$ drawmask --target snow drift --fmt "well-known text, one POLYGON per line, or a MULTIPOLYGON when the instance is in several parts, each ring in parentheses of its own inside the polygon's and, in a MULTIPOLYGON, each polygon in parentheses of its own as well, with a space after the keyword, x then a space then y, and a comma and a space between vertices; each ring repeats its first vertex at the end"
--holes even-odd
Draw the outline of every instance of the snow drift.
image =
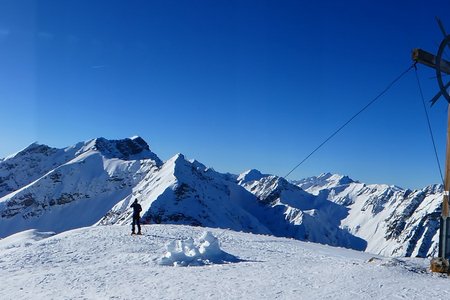
POLYGON ((174 240, 165 245, 166 251, 162 257, 158 261, 160 265, 173 266, 199 266, 215 264, 221 264, 235 262, 239 262, 238 258, 223 251, 220 247, 220 243, 217 237, 216 237, 209 231, 205 231, 197 238, 194 240, 191 236, 185 240, 174 240))

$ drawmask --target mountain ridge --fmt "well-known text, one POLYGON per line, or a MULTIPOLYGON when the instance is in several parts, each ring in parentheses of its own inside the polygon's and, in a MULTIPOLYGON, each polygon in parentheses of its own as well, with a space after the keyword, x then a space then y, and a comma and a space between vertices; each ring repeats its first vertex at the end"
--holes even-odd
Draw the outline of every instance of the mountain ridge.
POLYGON ((279 177, 252 169, 237 175, 220 173, 195 160, 188 160, 180 153, 163 162, 142 138, 135 137, 120 140, 94 139, 61 149, 33 143, 23 150, 0 161, 0 237, 28 229, 37 228, 41 230, 58 232, 89 225, 130 224, 131 218, 130 203, 137 198, 143 207, 142 219, 144 223, 164 223, 226 228, 235 230, 293 238, 387 255, 408 256, 429 256, 436 253, 438 227, 436 222, 440 209, 441 186, 437 185, 414 191, 386 185, 368 185, 342 175, 327 173, 291 182, 279 177))

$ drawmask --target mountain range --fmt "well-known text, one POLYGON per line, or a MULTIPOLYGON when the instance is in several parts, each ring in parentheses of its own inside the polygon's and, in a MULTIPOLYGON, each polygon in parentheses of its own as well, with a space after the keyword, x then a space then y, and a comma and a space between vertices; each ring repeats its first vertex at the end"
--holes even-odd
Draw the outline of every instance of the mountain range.
POLYGON ((132 211, 128 208, 136 198, 143 207, 142 219, 143 223, 179 224, 221 228, 290 238, 348 248, 389 256, 434 256, 437 251, 442 185, 432 185, 420 190, 406 190, 399 187, 379 184, 366 184, 353 180, 347 176, 326 173, 319 176, 293 181, 252 170, 239 174, 220 173, 195 160, 188 160, 180 153, 163 162, 141 137, 133 137, 119 140, 94 139, 62 149, 58 149, 35 143, 21 151, 0 160, 0 238, 28 229, 59 232, 81 227, 96 225, 130 224, 132 211))

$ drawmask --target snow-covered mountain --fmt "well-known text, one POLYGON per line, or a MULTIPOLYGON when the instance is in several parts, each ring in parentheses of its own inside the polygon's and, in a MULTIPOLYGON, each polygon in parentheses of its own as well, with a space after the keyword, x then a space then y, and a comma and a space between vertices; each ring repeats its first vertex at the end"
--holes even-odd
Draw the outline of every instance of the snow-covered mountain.
POLYGON ((157 170, 162 164, 158 157, 150 151, 148 145, 140 138, 111 141, 100 138, 63 149, 56 149, 43 145, 34 144, 20 152, 0 162, 0 180, 4 196, 0 198, 0 236, 3 237, 13 233, 27 229, 36 228, 40 230, 61 232, 70 229, 94 224, 101 218, 119 201, 129 194, 134 186, 147 174, 157 170))
MULTIPOLYGON (((363 250, 366 242, 352 235, 339 227, 339 222, 346 214, 345 209, 328 200, 306 193, 296 186, 278 177, 261 174, 256 170, 237 176, 219 173, 196 161, 189 161, 179 153, 164 163, 150 150, 145 142, 139 138, 111 141, 100 138, 63 149, 51 149, 47 146, 35 145, 40 151, 23 151, 1 162, 1 166, 15 163, 17 170, 26 169, 28 173, 14 172, 24 178, 20 187, 0 199, 1 231, 2 236, 30 228, 58 232, 87 225, 126 224, 131 221, 130 203, 137 198, 143 207, 143 222, 171 223, 213 227, 230 228, 234 230, 276 235, 363 250), (29 161, 39 161, 30 167, 29 161), (30 176, 32 180, 25 181, 30 176)), ((4 175, 4 182, 10 182, 12 175, 4 175)))
POLYGON ((190 162, 181 154, 177 154, 163 164, 157 172, 148 172, 144 178, 134 187, 132 193, 116 204, 100 222, 100 224, 126 224, 130 222, 132 213, 129 208, 132 201, 137 198, 143 208, 142 219, 144 223, 150 222, 187 224, 197 226, 221 227, 267 234, 272 233, 254 216, 244 208, 246 202, 256 202, 256 198, 234 182, 227 176, 216 172, 197 162, 190 162))
POLYGON ((205 166, 197 161, 189 161, 182 154, 178 154, 163 163, 150 149, 147 143, 141 137, 119 140, 94 139, 63 149, 56 149, 43 145, 34 144, 16 154, 0 160, 0 238, 27 229, 58 232, 80 227, 94 225, 129 224, 131 220, 130 204, 136 198, 143 206, 143 223, 164 223, 226 228, 242 231, 287 237, 388 255, 424 256, 436 253, 440 191, 439 186, 428 187, 422 191, 406 191, 399 188, 381 185, 364 185, 345 176, 326 174, 292 183, 282 178, 250 170, 239 175, 223 174, 205 166))
POLYGON ((416 256, 423 257, 436 255, 438 250, 438 241, 439 221, 442 199, 442 186, 438 185, 429 186, 421 190, 412 191, 393 186, 375 184, 368 185, 354 181, 346 176, 326 173, 319 176, 309 178, 296 182, 298 186, 313 194, 327 199, 348 209, 348 214, 341 222, 341 227, 346 229, 351 233, 367 241, 366 251, 391 256, 416 256))
POLYGON ((189 162, 183 155, 179 154, 164 163, 159 172, 149 173, 136 187, 131 195, 118 203, 111 210, 100 222, 100 224, 128 224, 131 220, 131 213, 129 207, 133 199, 137 198, 143 207, 143 223, 149 222, 186 224, 198 226, 229 228, 234 230, 288 237, 361 250, 365 249, 365 241, 350 234, 339 227, 339 220, 333 217, 338 216, 343 217, 346 213, 342 207, 330 201, 316 197, 303 191, 298 187, 280 178, 273 176, 261 177, 259 181, 254 180, 246 181, 243 175, 238 176, 239 184, 236 183, 235 176, 225 175, 208 168, 197 162, 189 162))
MULTIPOLYGON (((266 221, 267 227, 271 229, 272 234, 279 236, 292 237, 297 239, 362 250, 366 249, 366 241, 351 234, 346 230, 340 227, 340 220, 344 219, 347 215, 347 211, 344 207, 326 199, 325 197, 312 195, 306 192, 297 186, 280 177, 268 175, 259 178, 253 177, 247 181, 244 179, 246 176, 239 175, 240 180, 239 183, 248 191, 256 196, 260 205, 258 214, 262 216, 259 218, 266 221)), ((246 174, 258 172, 253 170, 246 174)))

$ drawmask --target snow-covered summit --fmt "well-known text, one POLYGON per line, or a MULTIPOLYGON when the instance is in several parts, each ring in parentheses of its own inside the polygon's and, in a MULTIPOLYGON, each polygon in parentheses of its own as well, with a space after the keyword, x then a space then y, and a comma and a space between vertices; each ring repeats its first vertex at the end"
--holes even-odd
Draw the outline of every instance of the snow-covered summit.
POLYGON ((113 140, 109 140, 102 138, 98 138, 84 142, 62 149, 53 148, 42 144, 34 143, 13 155, 7 157, 0 161, 0 198, 25 186, 33 182, 53 170, 61 166, 70 162, 82 161, 87 157, 98 154, 106 159, 133 160, 151 160, 155 165, 160 166, 162 162, 157 155, 150 151, 148 144, 141 137, 134 137, 131 139, 113 140))
POLYGON ((42 145, 34 144, 20 152, 15 156, 0 162, 0 237, 8 235, 26 229, 36 228, 40 230, 60 232, 66 230, 83 226, 93 225, 110 210, 112 206, 131 192, 133 187, 149 172, 157 170, 162 163, 160 159, 150 151, 148 145, 141 138, 108 141, 102 137, 62 149, 57 149, 42 145))
POLYGON ((297 185, 303 189, 308 191, 316 195, 320 189, 337 187, 338 186, 347 185, 356 182, 352 179, 346 175, 335 174, 329 173, 323 173, 318 176, 309 177, 301 180, 292 181, 297 185))
MULTIPOLYGON (((255 198, 252 194, 246 192, 243 188, 232 182, 226 180, 226 176, 208 168, 204 169, 199 163, 189 161, 181 154, 177 154, 165 162, 157 172, 147 174, 140 183, 134 187, 133 193, 143 207, 143 218, 144 222, 166 223, 228 228, 239 230, 252 231, 258 233, 269 233, 271 232, 251 214, 241 206, 240 201, 255 198)), ((126 224, 131 218, 131 213, 129 209, 130 197, 126 197, 125 199, 116 204, 108 214, 101 220, 100 224, 126 224)))
POLYGON ((20 156, 25 156, 31 154, 43 154, 50 155, 50 153, 57 149, 54 149, 46 145, 40 144, 38 142, 34 142, 22 150, 13 155, 8 157, 9 158, 20 156))
POLYGON ((79 147, 75 148, 70 148, 70 150, 52 148, 46 145, 42 145, 37 143, 34 143, 13 155, 9 156, 1 161, 0 162, 0 198, 36 180, 50 171, 69 161, 75 157, 75 153, 79 150, 79 147))
POLYGON ((251 169, 242 173, 238 176, 237 180, 239 183, 240 184, 244 184, 252 181, 259 180, 264 177, 268 176, 269 175, 264 175, 259 171, 255 169, 251 169))
POLYGON ((80 152, 85 152, 91 150, 100 152, 104 156, 109 159, 114 158, 125 160, 150 159, 154 160, 157 164, 161 166, 162 162, 157 156, 157 155, 150 151, 149 145, 140 137, 136 136, 135 137, 118 140, 108 140, 104 138, 97 138, 87 142, 80 152))

